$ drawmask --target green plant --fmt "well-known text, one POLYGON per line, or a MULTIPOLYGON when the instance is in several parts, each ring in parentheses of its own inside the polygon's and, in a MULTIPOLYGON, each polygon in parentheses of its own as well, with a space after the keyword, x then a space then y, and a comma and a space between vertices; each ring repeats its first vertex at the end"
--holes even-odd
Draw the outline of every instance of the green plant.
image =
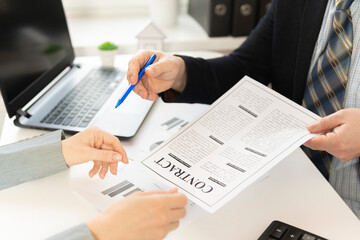
POLYGON ((110 50, 114 50, 118 48, 119 47, 115 44, 110 42, 106 42, 102 44, 97 48, 100 50, 108 51, 110 50))

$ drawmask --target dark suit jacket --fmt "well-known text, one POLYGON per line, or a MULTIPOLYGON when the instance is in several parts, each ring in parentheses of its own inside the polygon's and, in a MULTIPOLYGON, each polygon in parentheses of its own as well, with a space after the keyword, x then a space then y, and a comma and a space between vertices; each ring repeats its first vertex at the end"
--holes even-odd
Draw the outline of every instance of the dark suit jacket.
POLYGON ((322 23, 323 18, 326 8, 327 0, 273 0, 272 5, 266 15, 259 23, 249 36, 245 42, 228 56, 207 60, 182 56, 186 63, 187 79, 187 83, 183 92, 177 97, 175 101, 180 102, 189 102, 212 103, 241 79, 245 74, 266 85, 271 83, 273 89, 300 104, 302 102, 305 86, 313 52, 322 23))

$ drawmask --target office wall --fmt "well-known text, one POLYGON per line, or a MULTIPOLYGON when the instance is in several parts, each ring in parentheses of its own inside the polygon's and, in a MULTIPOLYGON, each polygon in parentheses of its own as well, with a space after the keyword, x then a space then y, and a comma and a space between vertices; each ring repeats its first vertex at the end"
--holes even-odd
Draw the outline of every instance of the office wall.
MULTIPOLYGON (((149 13, 148 7, 151 0, 93 0, 63 0, 64 7, 68 18, 77 17, 91 17, 89 16, 98 17, 122 17, 141 16, 148 15, 149 13)), ((179 0, 179 13, 186 13, 188 5, 189 0, 179 0)))

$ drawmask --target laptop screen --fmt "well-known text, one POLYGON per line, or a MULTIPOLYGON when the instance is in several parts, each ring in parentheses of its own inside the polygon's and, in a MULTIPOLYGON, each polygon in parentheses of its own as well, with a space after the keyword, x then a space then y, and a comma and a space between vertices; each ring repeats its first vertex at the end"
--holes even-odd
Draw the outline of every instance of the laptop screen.
POLYGON ((72 62, 74 58, 74 54, 71 43, 65 16, 61 0, 2 0, 0 3, 0 27, 1 31, 0 38, 0 88, 9 116, 15 115, 17 110, 23 107, 72 62))

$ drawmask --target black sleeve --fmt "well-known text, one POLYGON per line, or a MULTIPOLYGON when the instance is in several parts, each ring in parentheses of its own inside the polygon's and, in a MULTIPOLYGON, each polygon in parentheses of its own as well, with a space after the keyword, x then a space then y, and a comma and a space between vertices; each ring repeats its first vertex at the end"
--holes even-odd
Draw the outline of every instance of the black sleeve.
POLYGON ((185 62, 186 66, 187 82, 184 91, 173 101, 177 102, 200 103, 205 103, 209 104, 213 102, 239 81, 243 76, 247 75, 266 85, 270 82, 271 59, 274 13, 273 4, 263 19, 259 23, 242 45, 227 56, 207 60, 185 56, 180 56, 185 62))

